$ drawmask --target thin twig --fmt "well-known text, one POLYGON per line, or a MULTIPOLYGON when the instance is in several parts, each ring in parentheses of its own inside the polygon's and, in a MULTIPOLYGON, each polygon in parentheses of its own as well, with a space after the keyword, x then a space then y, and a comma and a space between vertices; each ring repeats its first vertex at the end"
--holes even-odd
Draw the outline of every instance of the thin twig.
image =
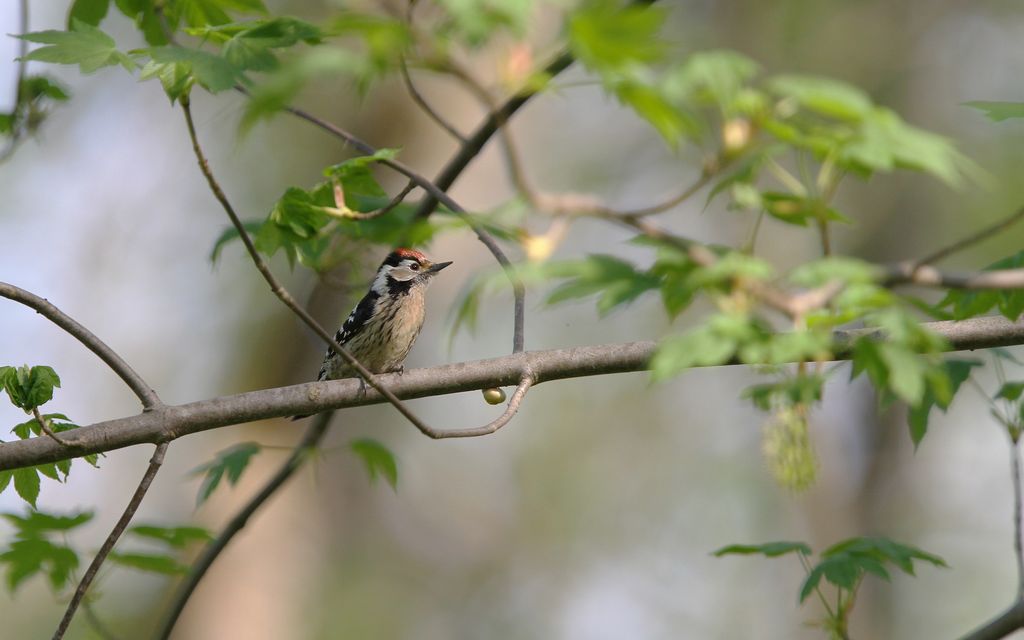
POLYGON ((1013 511, 1014 527, 1014 549, 1018 572, 1017 601, 1024 601, 1024 549, 1022 539, 1022 494, 1021 459, 1018 441, 1011 440, 1011 474, 1014 492, 1014 507, 1013 511))
POLYGON ((672 209, 690 198, 705 186, 725 167, 723 163, 720 167, 717 162, 714 167, 706 166, 696 180, 677 195, 661 203, 646 207, 618 212, 619 216, 637 218, 657 214, 672 209))
MULTIPOLYGON (((338 217, 349 219, 362 221, 369 220, 385 215, 393 210, 402 203, 409 193, 417 187, 416 183, 410 180, 404 188, 389 201, 386 205, 379 209, 368 212, 360 212, 347 209, 338 217)), ((337 200, 340 188, 336 182, 335 187, 335 196, 337 200)), ((336 203, 340 205, 344 203, 336 203)))
POLYGON ((535 376, 525 372, 515 391, 511 397, 504 413, 489 424, 476 428, 446 431, 439 433, 439 439, 477 437, 492 434, 507 424, 516 414, 523 399, 535 381, 535 376))
POLYGON ((174 596, 170 609, 156 638, 165 640, 169 638, 180 616, 199 583, 217 558, 239 531, 244 528, 255 512, 302 466, 309 454, 323 439, 334 412, 330 411, 318 415, 301 440, 295 447, 287 460, 252 499, 232 518, 216 538, 207 545, 192 565, 188 575, 174 596))
MULTIPOLYGON (((506 101, 501 107, 487 116, 440 172, 433 182, 442 191, 449 189, 472 161, 482 150, 497 131, 507 121, 538 92, 532 89, 525 89, 506 101)), ((566 49, 548 63, 543 71, 548 77, 554 77, 574 63, 574 56, 566 49)), ((421 201, 414 217, 425 218, 431 214, 441 200, 431 193, 421 201)))
MULTIPOLYGON (((20 118, 23 107, 24 83, 27 72, 28 41, 20 38, 18 46, 18 58, 17 71, 15 80, 14 125, 11 132, 11 137, 0 154, 0 164, 6 162, 13 154, 23 137, 24 131, 20 118)), ((29 28, 29 0, 20 0, 20 22, 19 27, 20 35, 27 35, 29 28)))
POLYGON ((38 407, 33 407, 32 411, 35 418, 41 429, 44 433, 62 446, 70 446, 61 438, 51 429, 46 420, 42 415, 38 407))
MULTIPOLYGON (((514 188, 533 206, 539 206, 540 198, 527 179, 523 163, 516 144, 509 128, 509 123, 502 113, 501 108, 487 89, 466 69, 453 60, 447 60, 446 69, 464 84, 469 91, 480 101, 495 119, 506 158, 506 165, 514 188)), ((464 146, 469 141, 464 141, 464 146)))
POLYGON ((462 144, 466 143, 466 137, 461 133, 442 116, 437 111, 432 108, 425 98, 418 90, 415 85, 409 72, 405 58, 403 56, 400 62, 401 74, 406 88, 411 98, 429 118, 462 144))
POLYGON ((123 513, 93 559, 79 583, 77 588, 54 635, 52 640, 60 640, 64 635, 78 607, 101 566, 133 518, 163 462, 164 456, 168 447, 169 442, 163 442, 157 445, 146 471, 123 513))
POLYGON ((922 267, 939 261, 951 255, 989 238, 1012 226, 1024 218, 1024 207, 1022 207, 1008 217, 980 230, 975 233, 925 256, 912 263, 910 267, 911 273, 922 267))
POLYGON ((18 287, 4 282, 0 282, 0 296, 18 302, 35 310, 72 336, 100 358, 110 369, 114 371, 137 396, 146 410, 151 410, 159 407, 163 404, 155 392, 136 371, 131 368, 115 351, 82 325, 63 312, 47 300, 18 287))

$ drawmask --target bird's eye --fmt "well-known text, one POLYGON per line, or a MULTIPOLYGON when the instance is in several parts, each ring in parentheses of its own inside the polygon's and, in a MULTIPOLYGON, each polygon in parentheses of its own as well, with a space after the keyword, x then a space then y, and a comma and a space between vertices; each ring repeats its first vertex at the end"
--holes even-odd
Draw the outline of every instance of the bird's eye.
POLYGON ((420 265, 417 263, 412 263, 409 267, 410 269, 414 271, 418 271, 420 269, 420 265))

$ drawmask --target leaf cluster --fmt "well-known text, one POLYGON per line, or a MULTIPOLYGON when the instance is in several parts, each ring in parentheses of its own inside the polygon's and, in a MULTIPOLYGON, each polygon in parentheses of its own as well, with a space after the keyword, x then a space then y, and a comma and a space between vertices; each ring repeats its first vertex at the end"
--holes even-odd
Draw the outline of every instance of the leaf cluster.
POLYGON ((891 580, 890 569, 895 568, 910 576, 915 576, 915 561, 943 568, 949 567, 942 558, 912 546, 896 542, 884 537, 855 537, 838 543, 820 553, 817 562, 812 564, 812 550, 806 543, 785 541, 753 545, 728 545, 712 553, 717 557, 728 555, 761 555, 772 558, 793 554, 798 556, 807 574, 799 589, 798 600, 802 603, 815 592, 820 595, 829 617, 820 624, 834 633, 836 637, 844 637, 856 593, 863 579, 869 574, 887 581, 891 580), (823 581, 836 589, 836 608, 831 607, 821 591, 823 581))
POLYGON ((68 585, 79 565, 79 555, 63 542, 63 538, 72 530, 89 522, 93 516, 93 512, 81 512, 66 517, 31 510, 24 517, 10 513, 0 514, 15 530, 13 538, 0 556, 0 563, 6 565, 7 587, 13 592, 25 581, 38 574, 45 575, 51 588, 56 592, 68 585))
MULTIPOLYGON (((12 404, 28 413, 36 412, 39 407, 52 399, 54 388, 60 388, 60 378, 51 367, 43 365, 32 366, 24 365, 20 367, 0 366, 0 389, 6 392, 12 404)), ((0 472, 0 493, 12 484, 17 494, 35 509, 41 488, 41 477, 45 476, 59 482, 65 482, 70 471, 72 459, 66 459, 55 462, 0 472)), ((58 434, 78 428, 67 416, 61 413, 38 414, 51 432, 58 434)), ((35 416, 28 421, 15 425, 11 430, 20 440, 43 435, 45 431, 35 416)), ((98 454, 90 454, 82 457, 92 466, 98 466, 98 454)))

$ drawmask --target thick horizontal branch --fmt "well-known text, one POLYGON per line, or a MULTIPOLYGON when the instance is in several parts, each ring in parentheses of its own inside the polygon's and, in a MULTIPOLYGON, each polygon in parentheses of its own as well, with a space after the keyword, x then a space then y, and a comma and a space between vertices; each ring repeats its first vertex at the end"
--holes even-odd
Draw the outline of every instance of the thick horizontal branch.
MULTIPOLYGON (((358 379, 344 379, 268 389, 161 408, 131 417, 108 420, 61 434, 68 445, 63 447, 50 439, 41 437, 0 444, 0 471, 55 461, 68 457, 109 451, 137 444, 166 442, 183 436, 225 426, 260 420, 385 402, 383 396, 371 389, 362 389, 358 379)), ((646 370, 656 347, 656 342, 645 341, 620 344, 587 346, 556 350, 523 352, 493 359, 466 362, 379 376, 380 382, 402 400, 477 390, 485 388, 518 385, 527 371, 536 384, 561 379, 646 370)), ((928 328, 947 339, 953 351, 1024 344, 1024 321, 1010 322, 1001 317, 983 317, 960 322, 926 322, 928 328)), ((848 358, 848 345, 865 330, 837 331, 835 360, 848 358)))

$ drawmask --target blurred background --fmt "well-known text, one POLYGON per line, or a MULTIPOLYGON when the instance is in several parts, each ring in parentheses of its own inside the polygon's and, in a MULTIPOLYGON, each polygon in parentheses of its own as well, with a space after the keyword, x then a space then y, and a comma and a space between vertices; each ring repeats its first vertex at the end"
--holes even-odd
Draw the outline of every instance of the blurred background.
MULTIPOLYGON (((464 441, 427 441, 387 405, 340 412, 320 456, 271 500, 227 550, 196 593, 177 628, 180 639, 383 638, 418 639, 820 638, 805 622, 821 617, 814 602, 796 603, 803 572, 795 559, 713 558, 710 552, 726 544, 806 539, 818 551, 843 538, 878 533, 945 557, 952 568, 865 582, 852 620, 855 639, 957 637, 1007 606, 1015 593, 1008 440, 975 390, 965 387, 947 415, 933 416, 929 435, 915 453, 900 406, 879 414, 871 388, 836 375, 811 425, 820 478, 813 489, 798 496, 776 486, 760 451, 764 417, 738 396, 758 376, 739 367, 696 370, 656 387, 641 373, 548 383, 532 390, 516 420, 494 436, 464 441), (345 444, 355 436, 373 436, 394 450, 399 462, 399 490, 371 483, 345 444)), ((209 251, 228 222, 197 171, 182 117, 153 82, 141 84, 117 68, 82 77, 74 68, 47 66, 74 94, 0 171, 0 278, 46 297, 109 343, 171 404, 311 380, 317 371, 323 346, 274 298, 236 242, 214 266, 209 251)), ((954 191, 931 178, 899 174, 843 183, 837 207, 858 222, 835 233, 839 251, 881 262, 916 257, 1010 213, 1024 195, 1019 173, 1021 124, 993 125, 961 103, 971 100, 1021 100, 1024 10, 1006 1, 875 0, 671 1, 672 35, 688 49, 735 48, 773 72, 821 73, 856 84, 915 124, 948 136, 991 174, 990 183, 954 191)), ((699 169, 695 152, 671 153, 650 128, 609 99, 576 67, 558 79, 567 88, 529 103, 512 127, 538 188, 595 193, 624 208, 654 203, 691 181, 699 169)), ((304 424, 270 420, 176 440, 136 521, 166 525, 196 523, 216 531, 286 457, 304 424), (226 446, 251 439, 267 445, 234 488, 221 488, 197 511, 194 469, 226 446)), ((262 219, 287 186, 309 186, 352 151, 306 124, 282 115, 239 137, 240 95, 196 95, 193 112, 214 171, 244 219, 262 219)), ((51 364, 64 384, 48 407, 84 424, 138 412, 136 398, 89 351, 26 307, 0 304, 0 364, 51 364)), ((432 286, 426 328, 405 365, 415 367, 503 355, 511 349, 511 301, 506 295, 487 299, 476 333, 460 333, 448 349, 451 309, 471 276, 492 260, 468 231, 444 234, 428 248, 431 258, 456 261, 432 286)), ((305 93, 300 104, 379 146, 403 146, 402 159, 429 177, 455 148, 390 80, 362 100, 340 83, 305 93)), ((668 324, 654 295, 599 321, 591 303, 545 308, 535 292, 527 310, 528 350, 657 338, 694 320, 668 324)), ((98 471, 76 462, 71 485, 44 483, 39 507, 60 512, 95 508, 96 516, 73 540, 90 558, 125 506, 153 450, 137 447, 108 454, 98 471)), ((118 638, 148 638, 165 611, 176 582, 120 568, 106 568, 96 586, 95 611, 118 638)), ((364 289, 384 251, 358 256, 363 269, 319 279, 276 258, 272 268, 329 328, 338 325, 364 289)), ((6 638, 49 637, 65 606, 39 579, 0 600, 6 638)), ((750 219, 698 199, 658 218, 687 237, 724 242, 744 238, 750 219)), ((511 193, 494 143, 451 190, 471 211, 496 206, 511 193)), ((475 393, 412 402, 413 409, 436 427, 483 425, 500 412, 475 393)), ((647 255, 620 230, 595 222, 577 225, 556 256, 604 252, 642 261, 647 255)), ((440 77, 420 75, 419 87, 462 131, 470 131, 483 113, 462 88, 440 77)), ((767 224, 758 251, 783 269, 818 255, 819 248, 780 224, 767 224)), ((1019 250, 1024 234, 1017 230, 954 258, 950 267, 974 268, 1019 250)), ((15 39, 0 38, 0 111, 13 99, 15 39)), ((503 42, 470 61, 479 78, 495 79, 515 43, 503 42)), ((316 21, 335 7, 319 0, 269 1, 271 9, 316 21)), ((30 30, 62 29, 68 6, 33 2, 30 30)), ((127 20, 116 14, 103 24, 124 50, 143 44, 127 20)), ((19 32, 17 2, 0 5, 0 33, 19 32)), ((546 52, 558 27, 539 16, 534 45, 546 52)), ((22 512, 24 504, 9 490, 0 497, 0 510, 22 512)), ((0 425, 24 421, 18 410, 0 402, 0 425)), ((77 618, 68 637, 98 637, 77 618)), ((978 378, 988 390, 997 387, 989 367, 978 378)))

